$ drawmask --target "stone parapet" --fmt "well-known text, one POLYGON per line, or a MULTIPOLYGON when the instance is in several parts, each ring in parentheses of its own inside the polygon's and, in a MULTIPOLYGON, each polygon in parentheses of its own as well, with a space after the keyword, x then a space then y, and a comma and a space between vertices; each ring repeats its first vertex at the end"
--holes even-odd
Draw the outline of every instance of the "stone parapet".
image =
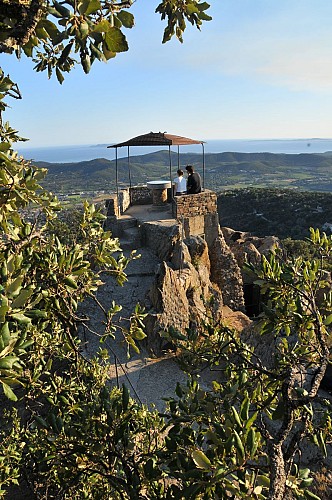
POLYGON ((106 213, 107 217, 115 217, 119 215, 118 202, 117 195, 115 194, 111 194, 109 198, 105 200, 106 213))
POLYGON ((172 209, 174 218, 187 217, 191 217, 209 214, 217 212, 217 196, 215 192, 208 190, 204 190, 203 192, 198 194, 178 196, 174 198, 173 203, 172 209))

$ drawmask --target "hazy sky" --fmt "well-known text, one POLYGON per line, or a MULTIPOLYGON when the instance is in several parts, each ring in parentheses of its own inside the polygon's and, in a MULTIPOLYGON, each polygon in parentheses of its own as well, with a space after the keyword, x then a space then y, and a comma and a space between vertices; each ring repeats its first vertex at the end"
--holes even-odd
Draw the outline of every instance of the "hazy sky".
POLYGON ((4 117, 24 136, 30 138, 29 147, 105 143, 109 144, 151 131, 164 131, 197 139, 294 138, 332 137, 331 123, 332 115, 332 2, 327 0, 210 0, 213 21, 204 24, 200 33, 190 25, 184 36, 184 45, 175 40, 161 45, 164 24, 154 12, 159 0, 136 0, 132 11, 136 19, 136 27, 126 31, 129 44, 129 52, 121 54, 106 64, 95 62, 89 75, 85 75, 79 66, 68 75, 61 87, 55 79, 48 81, 46 73, 36 73, 32 70, 34 63, 26 58, 16 62, 12 56, 1 55, 1 67, 18 83, 24 100, 10 102, 11 108, 4 117))

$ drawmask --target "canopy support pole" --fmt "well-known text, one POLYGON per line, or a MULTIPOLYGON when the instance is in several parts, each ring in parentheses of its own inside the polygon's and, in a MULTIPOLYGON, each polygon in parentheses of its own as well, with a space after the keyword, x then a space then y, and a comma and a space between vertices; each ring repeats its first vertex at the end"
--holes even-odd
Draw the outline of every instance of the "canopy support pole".
POLYGON ((180 148, 179 150, 180 146, 179 145, 177 146, 178 150, 178 169, 180 169, 180 148))
POLYGON ((203 161, 203 189, 204 191, 205 181, 205 156, 204 143, 202 143, 202 147, 203 161))
POLYGON ((117 147, 115 148, 116 152, 116 187, 117 199, 118 217, 120 217, 120 213, 119 196, 118 178, 118 149, 117 147))
POLYGON ((170 145, 168 146, 169 152, 169 169, 171 170, 169 170, 171 186, 171 196, 173 200, 173 195, 172 178, 172 164, 171 153, 171 149, 170 145))
POLYGON ((129 145, 127 150, 128 164, 128 168, 129 180, 129 184, 130 188, 132 187, 131 182, 131 177, 130 160, 130 147, 129 145))

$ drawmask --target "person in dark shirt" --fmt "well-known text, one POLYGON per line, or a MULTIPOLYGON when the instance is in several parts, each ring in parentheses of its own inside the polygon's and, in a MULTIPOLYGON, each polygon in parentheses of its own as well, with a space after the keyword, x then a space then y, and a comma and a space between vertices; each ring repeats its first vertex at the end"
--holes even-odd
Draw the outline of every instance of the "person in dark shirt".
POLYGON ((194 172, 194 170, 192 166, 187 164, 186 169, 187 173, 188 171, 187 188, 187 194, 197 194, 201 192, 202 190, 201 183, 201 179, 200 175, 196 172, 194 172))

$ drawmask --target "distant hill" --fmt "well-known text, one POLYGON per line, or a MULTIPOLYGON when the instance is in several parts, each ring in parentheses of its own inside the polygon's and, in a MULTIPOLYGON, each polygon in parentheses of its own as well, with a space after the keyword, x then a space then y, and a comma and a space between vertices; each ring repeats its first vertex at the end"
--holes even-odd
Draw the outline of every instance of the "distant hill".
MULTIPOLYGON (((288 154, 223 152, 225 153, 208 153, 205 157, 205 187, 217 190, 240 188, 253 186, 254 187, 288 188, 304 190, 332 192, 332 154, 328 152, 323 154, 288 154)), ((74 190, 97 190, 101 189, 114 190, 115 186, 115 160, 108 160, 101 157, 93 160, 74 163, 55 163, 39 162, 35 164, 48 168, 48 174, 43 186, 55 192, 68 192, 74 190)), ((162 150, 144 155, 130 157, 130 165, 132 185, 160 178, 169 178, 169 151, 162 150)), ((181 153, 179 157, 181 166, 188 164, 194 165, 197 170, 202 174, 202 155, 195 153, 181 153)), ((118 177, 121 185, 129 185, 128 162, 127 158, 119 158, 118 163, 118 177)), ((178 164, 178 155, 172 151, 172 177, 175 177, 178 164)))
POLYGON ((231 190, 223 192, 218 194, 218 207, 219 219, 221 226, 230 227, 236 230, 249 232, 256 236, 276 235, 280 238, 304 239, 309 236, 309 228, 312 227, 321 229, 326 222, 332 224, 332 193, 306 192, 297 192, 292 190, 268 189, 250 189, 231 190))

